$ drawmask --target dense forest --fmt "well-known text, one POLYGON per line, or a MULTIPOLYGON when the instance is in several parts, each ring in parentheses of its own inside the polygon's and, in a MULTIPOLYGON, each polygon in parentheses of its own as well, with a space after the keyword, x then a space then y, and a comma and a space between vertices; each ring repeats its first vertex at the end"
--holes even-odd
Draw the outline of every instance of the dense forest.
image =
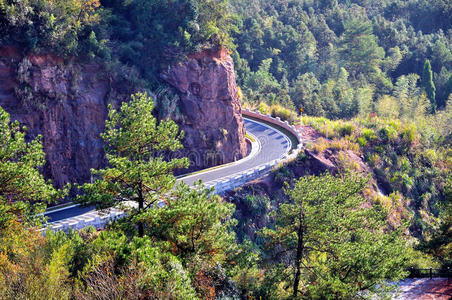
POLYGON ((130 213, 99 232, 92 228, 67 232, 38 231, 47 222, 42 214, 46 206, 67 197, 70 186, 57 190, 39 172, 45 161, 41 136, 29 141, 23 127, 0 108, 0 299, 356 299, 388 296, 392 286, 386 283, 405 278, 410 268, 452 268, 452 2, 445 0, 319 0, 0 0, 0 47, 13 46, 26 53, 53 53, 65 58, 99 63, 117 80, 149 92, 135 94, 118 108, 110 107, 103 138, 106 146, 107 168, 92 171, 95 181, 82 185, 73 185, 79 192, 76 202, 95 205, 102 210, 118 206, 130 213), (242 105, 268 113, 317 132, 318 139, 306 142, 307 154, 337 156, 337 173, 319 173, 309 168, 311 159, 302 153, 295 161, 276 169, 269 176, 271 190, 256 182, 221 197, 199 184, 194 190, 177 182, 171 171, 187 165, 187 159, 166 160, 157 153, 180 150, 183 135, 172 120, 157 120, 154 116, 160 99, 169 95, 154 93, 162 88, 171 89, 159 78, 159 70, 196 52, 226 46, 233 56, 242 105), (361 159, 367 170, 363 175, 357 162, 350 159, 350 152, 361 159))

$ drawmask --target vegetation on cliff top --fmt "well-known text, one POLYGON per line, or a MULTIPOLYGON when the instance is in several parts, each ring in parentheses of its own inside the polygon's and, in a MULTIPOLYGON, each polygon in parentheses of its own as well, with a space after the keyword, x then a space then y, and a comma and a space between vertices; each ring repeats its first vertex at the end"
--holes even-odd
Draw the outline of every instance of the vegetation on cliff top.
POLYGON ((138 70, 142 77, 155 86, 158 76, 157 72, 161 64, 180 59, 191 53, 220 46, 225 44, 233 47, 229 34, 231 26, 226 0, 171 0, 159 1, 137 0, 125 1, 119 0, 0 0, 0 45, 8 45, 17 46, 25 52, 49 52, 66 57, 97 58, 110 65, 123 64, 138 70))

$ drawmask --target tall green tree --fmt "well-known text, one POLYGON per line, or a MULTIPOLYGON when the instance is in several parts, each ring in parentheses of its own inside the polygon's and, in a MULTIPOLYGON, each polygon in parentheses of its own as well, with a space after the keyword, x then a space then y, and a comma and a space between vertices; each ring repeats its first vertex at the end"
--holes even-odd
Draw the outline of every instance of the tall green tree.
POLYGON ((429 62, 428 58, 424 63, 422 77, 422 85, 426 93, 428 98, 431 102, 432 112, 436 111, 437 106, 435 98, 436 89, 435 85, 433 81, 433 77, 430 60, 429 62))
POLYGON ((301 295, 310 298, 331 298, 350 299, 363 290, 378 290, 378 285, 387 280, 401 279, 405 274, 403 270, 408 258, 405 252, 405 242, 400 239, 398 231, 385 230, 385 213, 379 207, 365 208, 366 201, 360 194, 368 181, 353 174, 344 177, 331 175, 327 173, 319 177, 311 176, 300 178, 292 189, 287 188, 286 192, 290 197, 290 201, 281 204, 278 210, 274 212, 275 228, 262 230, 263 235, 269 239, 268 244, 275 258, 279 256, 279 265, 284 265, 287 269, 286 284, 292 286, 292 297, 296 298, 301 295))
POLYGON ((259 102, 263 97, 277 94, 281 87, 279 83, 270 72, 270 68, 272 63, 272 59, 270 58, 261 62, 259 69, 255 72, 251 72, 245 80, 245 91, 248 90, 255 92, 248 95, 247 96, 250 101, 255 100, 259 102), (258 99, 252 99, 256 97, 258 99))
POLYGON ((10 115, 0 107, 0 230, 3 223, 12 219, 17 219, 25 224, 32 225, 36 225, 38 213, 43 212, 47 204, 64 196, 67 190, 56 190, 52 185, 50 181, 46 181, 39 171, 45 162, 45 155, 42 148, 42 137, 40 136, 30 142, 26 142, 26 128, 21 126, 18 121, 10 122, 10 115))
MULTIPOLYGON (((172 151, 182 148, 181 140, 184 132, 179 132, 178 126, 171 120, 158 122, 152 114, 154 104, 151 98, 145 93, 138 93, 131 96, 131 101, 123 103, 118 111, 110 106, 105 132, 101 135, 106 145, 106 157, 110 166, 100 170, 92 170, 93 176, 97 179, 92 183, 88 183, 82 186, 83 194, 77 198, 78 202, 85 204, 93 204, 100 209, 105 209, 113 207, 119 207, 129 210, 132 215, 142 212, 155 204, 172 189, 176 181, 172 171, 176 169, 187 167, 189 162, 186 158, 165 160, 165 152, 172 151), (124 205, 127 203, 134 203, 131 205, 124 205)), ((139 235, 144 236, 143 222, 138 222, 139 235)))
MULTIPOLYGON (((234 211, 234 205, 227 202, 214 194, 212 190, 199 186, 192 188, 182 183, 175 188, 165 200, 165 205, 148 210, 136 218, 145 223, 145 235, 161 246, 165 252, 170 252, 180 259, 185 269, 192 273, 193 283, 197 288, 200 298, 204 299, 214 297, 220 285, 228 284, 217 274, 224 273, 224 269, 230 269, 238 249, 232 227, 236 224, 236 220, 232 218, 234 211)), ((223 293, 228 289, 223 287, 221 293, 223 293)))
POLYGON ((345 23, 345 31, 342 35, 339 42, 339 52, 346 68, 355 79, 360 74, 368 75, 372 73, 378 72, 385 56, 385 52, 383 48, 378 45, 376 37, 373 33, 372 27, 370 23, 363 22, 362 20, 352 20, 345 23))

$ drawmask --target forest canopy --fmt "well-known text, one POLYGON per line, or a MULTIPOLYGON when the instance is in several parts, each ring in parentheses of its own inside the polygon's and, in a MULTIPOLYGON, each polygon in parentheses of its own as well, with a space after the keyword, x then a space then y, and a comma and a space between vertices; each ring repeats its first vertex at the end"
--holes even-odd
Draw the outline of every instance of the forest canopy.
POLYGON ((384 95, 398 96, 401 92, 412 98, 419 98, 424 92, 431 103, 429 110, 433 111, 437 108, 443 108, 452 89, 452 4, 448 1, 390 1, 386 0, 368 1, 289 1, 285 0, 271 1, 231 1, 234 13, 239 16, 235 21, 240 31, 231 33, 238 48, 234 55, 239 82, 243 89, 246 100, 252 103, 264 101, 268 104, 280 103, 287 107, 302 108, 306 114, 331 118, 350 118, 374 110, 374 102, 384 95))
POLYGON ((307 113, 335 118, 352 117, 369 109, 369 98, 374 100, 385 94, 394 95, 402 77, 412 74, 420 76, 415 83, 420 88, 411 92, 414 97, 426 92, 433 108, 443 108, 452 89, 452 57, 451 42, 452 4, 446 0, 427 1, 423 0, 327 1, 293 0, 264 1, 212 0, 54 0, 0 0, 0 45, 19 45, 24 51, 53 52, 65 56, 91 57, 112 63, 120 63, 137 69, 143 78, 154 88, 159 86, 157 73, 162 64, 181 59, 187 54, 224 45, 233 50, 239 84, 243 89, 246 100, 252 102, 282 103, 287 107, 303 108, 307 113), (427 61, 431 66, 431 75, 423 69, 427 61))

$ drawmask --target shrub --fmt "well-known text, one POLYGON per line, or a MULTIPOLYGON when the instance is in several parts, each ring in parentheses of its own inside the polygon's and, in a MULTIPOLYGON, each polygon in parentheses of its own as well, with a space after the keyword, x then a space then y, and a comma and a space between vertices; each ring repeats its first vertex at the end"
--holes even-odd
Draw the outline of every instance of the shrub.
POLYGON ((389 142, 395 142, 396 139, 398 135, 397 136, 397 131, 391 126, 385 126, 379 130, 379 135, 382 140, 389 142))
POLYGON ((367 160, 371 167, 375 167, 379 164, 380 160, 380 156, 376 153, 371 153, 366 156, 367 160))
POLYGON ((350 150, 358 152, 359 150, 359 146, 356 144, 346 139, 340 139, 334 138, 333 141, 330 142, 330 147, 331 149, 340 151, 341 150, 350 150))
POLYGON ((406 144, 410 145, 414 142, 416 134, 416 130, 415 126, 411 125, 411 126, 404 128, 400 134, 403 140, 406 144))
POLYGON ((361 169, 359 165, 356 161, 351 160, 349 156, 344 152, 340 152, 338 156, 337 162, 336 162, 338 166, 341 173, 346 173, 351 171, 353 172, 357 172, 361 169))
POLYGON ((352 135, 356 129, 356 126, 350 122, 344 123, 340 122, 335 129, 339 134, 341 137, 352 135))
POLYGON ((243 202, 251 213, 253 215, 262 215, 266 213, 267 213, 270 208, 270 202, 269 198, 263 195, 246 195, 246 197, 244 197, 243 202))
POLYGON ((326 139, 322 138, 318 139, 315 143, 309 146, 314 152, 318 154, 323 152, 324 151, 330 147, 329 143, 326 139))
POLYGON ((329 122, 325 122, 320 128, 320 133, 327 138, 332 138, 339 137, 339 135, 338 133, 333 126, 331 121, 327 121, 329 122))
POLYGON ((291 110, 280 105, 281 104, 275 104, 277 105, 272 105, 270 108, 270 114, 274 117, 278 117, 282 120, 287 121, 291 123, 295 123, 298 119, 297 113, 291 110))
POLYGON ((361 133, 364 138, 368 141, 370 142, 376 140, 377 138, 377 137, 374 130, 366 128, 364 128, 361 133))
POLYGON ((357 141, 358 143, 361 147, 365 147, 367 144, 367 140, 363 137, 358 137, 357 141))
POLYGON ((270 110, 269 106, 263 102, 262 101, 259 105, 258 110, 260 112, 263 114, 269 114, 270 110))
POLYGON ((375 148, 375 152, 379 153, 381 154, 385 152, 384 147, 382 146, 376 146, 375 148))

